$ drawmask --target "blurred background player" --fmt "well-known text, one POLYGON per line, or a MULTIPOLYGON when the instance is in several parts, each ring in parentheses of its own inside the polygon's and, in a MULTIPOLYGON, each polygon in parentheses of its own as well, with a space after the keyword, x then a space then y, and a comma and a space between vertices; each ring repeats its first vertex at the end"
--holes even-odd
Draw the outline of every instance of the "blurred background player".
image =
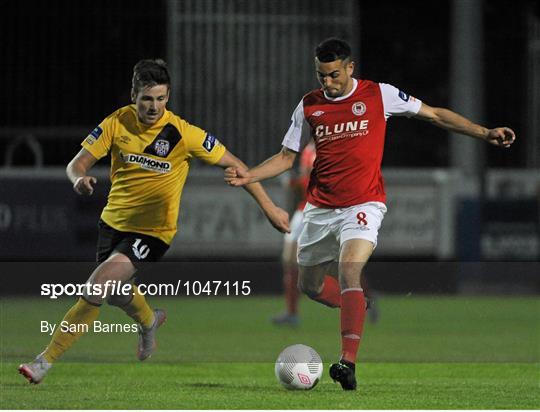
MULTIPOLYGON (((94 129, 82 143, 82 148, 67 166, 67 174, 76 193, 80 195, 92 195, 97 179, 88 173, 98 160, 111 153, 111 187, 106 205, 99 221, 97 252, 98 265, 86 283, 100 286, 105 293, 94 294, 87 291, 67 313, 56 329, 48 346, 33 362, 20 365, 18 370, 32 383, 40 383, 54 362, 84 334, 97 318, 104 300, 124 310, 139 326, 138 359, 142 361, 150 357, 156 347, 155 332, 166 319, 165 310, 152 310, 135 284, 127 294, 109 294, 104 287, 112 282, 133 282, 134 275, 144 262, 155 262, 165 254, 176 233, 181 194, 189 169, 191 158, 196 157, 208 163, 222 167, 245 167, 243 163, 233 155, 213 136, 166 109, 169 98, 171 82, 165 61, 159 60, 141 60, 134 66, 131 92, 132 104, 121 108, 109 116, 94 129)), ((282 232, 288 232, 288 214, 273 203, 259 183, 247 188, 273 226, 282 232)))
POLYGON ((290 222, 290 233, 285 234, 284 238, 282 254, 283 282, 284 294, 286 310, 282 313, 273 317, 272 322, 277 325, 283 325, 298 326, 299 322, 298 313, 298 302, 300 296, 298 286, 297 241, 303 226, 303 210, 306 204, 306 193, 316 154, 314 143, 310 142, 301 153, 298 172, 297 176, 291 177, 289 185, 292 197, 297 205, 290 222))
MULTIPOLYGON (((300 292, 298 286, 297 242, 303 227, 303 210, 307 203, 306 196, 311 173, 316 156, 315 144, 310 141, 303 150, 300 156, 298 174, 290 179, 289 184, 292 197, 297 205, 290 222, 290 233, 285 233, 282 253, 283 285, 285 304, 285 311, 275 316, 271 319, 274 324, 279 325, 286 325, 295 327, 299 325, 298 307, 300 296, 300 292)), ((365 274, 361 279, 368 310, 368 320, 372 323, 376 323, 378 319, 379 314, 374 292, 370 290, 367 278, 365 274)), ((338 270, 332 272, 337 277, 338 270)))
POLYGON ((238 186, 274 177, 291 168, 297 155, 311 137, 316 143, 316 160, 308 188, 307 203, 304 212, 304 226, 298 242, 299 283, 301 290, 311 298, 327 306, 340 308, 341 346, 341 359, 331 366, 329 372, 332 379, 340 383, 344 390, 356 390, 355 362, 362 334, 366 311, 365 297, 361 285, 361 274, 377 243, 378 232, 386 211, 386 197, 381 169, 387 121, 391 116, 407 116, 426 121, 438 127, 482 140, 499 147, 509 147, 515 140, 515 133, 507 127, 485 128, 445 108, 432 107, 391 85, 353 78, 355 64, 351 57, 351 46, 343 40, 330 38, 318 45, 315 51, 315 66, 317 78, 322 87, 305 95, 292 114, 292 123, 282 142, 282 151, 251 169, 228 168, 225 172, 225 181, 231 185, 238 186), (339 263, 339 282, 329 274, 336 259, 339 263))

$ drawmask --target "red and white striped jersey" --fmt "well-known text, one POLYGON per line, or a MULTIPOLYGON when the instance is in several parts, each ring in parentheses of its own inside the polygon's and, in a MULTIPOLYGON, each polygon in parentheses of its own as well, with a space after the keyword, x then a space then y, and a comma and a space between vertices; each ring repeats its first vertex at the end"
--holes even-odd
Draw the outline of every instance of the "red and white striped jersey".
POLYGON ((316 157, 307 192, 307 200, 310 204, 323 208, 335 208, 346 207, 371 201, 386 202, 386 197, 381 169, 387 120, 391 115, 412 116, 417 114, 421 106, 421 101, 388 84, 353 79, 353 88, 349 94, 336 98, 330 98, 320 89, 312 91, 304 96, 292 115, 292 123, 283 140, 282 145, 299 153, 311 137, 316 143, 316 157))

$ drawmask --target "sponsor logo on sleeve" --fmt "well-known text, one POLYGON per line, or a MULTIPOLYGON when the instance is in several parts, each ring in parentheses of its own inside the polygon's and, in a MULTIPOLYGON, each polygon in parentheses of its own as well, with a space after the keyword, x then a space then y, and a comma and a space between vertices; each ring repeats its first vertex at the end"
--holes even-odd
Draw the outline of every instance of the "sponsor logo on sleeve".
POLYGON ((352 105, 352 111, 355 115, 360 116, 364 114, 365 114, 367 107, 366 107, 365 103, 361 102, 357 102, 352 105))
POLYGON ((97 139, 100 137, 103 132, 102 128, 98 126, 96 128, 91 131, 90 135, 97 139))
POLYGON ((202 144, 204 148, 207 152, 211 152, 216 145, 217 144, 219 143, 218 139, 214 136, 209 134, 208 133, 205 139, 202 144))
POLYGON ((410 97, 408 94, 400 90, 398 94, 398 95, 403 101, 408 102, 410 97))
POLYGON ((98 125, 95 129, 93 129, 87 137, 86 140, 86 142, 90 145, 94 144, 95 141, 100 137, 103 132, 102 127, 101 129, 98 125))

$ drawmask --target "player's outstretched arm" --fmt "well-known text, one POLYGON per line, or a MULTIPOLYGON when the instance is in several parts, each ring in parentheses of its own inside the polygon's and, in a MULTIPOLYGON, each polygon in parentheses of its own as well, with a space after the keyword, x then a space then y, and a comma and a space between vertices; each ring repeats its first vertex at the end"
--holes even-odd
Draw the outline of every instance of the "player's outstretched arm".
POLYGON ((493 145, 508 148, 515 141, 516 136, 513 130, 507 127, 499 127, 491 129, 481 126, 458 114, 448 109, 443 108, 431 107, 423 102, 420 110, 415 117, 422 120, 427 121, 441 128, 455 132, 484 140, 493 145))
MULTIPOLYGON (((283 233, 290 233, 289 220, 289 216, 287 212, 274 204, 260 183, 245 183, 244 188, 257 202, 265 215, 274 228, 283 233)), ((227 151, 216 165, 221 167, 230 169, 247 170, 247 166, 243 162, 228 151, 227 151)))
POLYGON ((94 188, 93 186, 97 183, 97 179, 92 176, 87 176, 88 172, 97 161, 97 160, 90 152, 83 148, 77 154, 69 163, 66 168, 66 173, 73 185, 73 188, 76 193, 80 195, 85 195, 89 196, 93 194, 94 188))
POLYGON ((225 175, 224 179, 230 186, 240 186, 274 177, 288 170, 293 166, 297 153, 284 146, 281 151, 263 162, 257 166, 249 170, 245 167, 228 167, 225 171, 225 175))

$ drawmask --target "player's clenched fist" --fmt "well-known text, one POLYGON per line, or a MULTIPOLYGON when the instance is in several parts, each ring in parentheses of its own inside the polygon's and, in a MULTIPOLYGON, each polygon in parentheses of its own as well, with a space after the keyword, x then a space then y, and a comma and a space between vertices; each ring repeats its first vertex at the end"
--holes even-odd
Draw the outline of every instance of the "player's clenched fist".
POLYGON ((251 176, 248 170, 236 167, 229 167, 225 169, 224 178, 225 182, 232 186, 242 186, 250 183, 251 179, 251 176))
POLYGON ((501 146, 507 148, 514 142, 516 138, 515 133, 513 130, 507 127, 500 127, 488 130, 488 134, 487 135, 486 140, 490 143, 497 146, 501 146))
POLYGON ((88 196, 92 195, 94 190, 94 186, 97 182, 97 178, 90 176, 83 176, 78 178, 77 179, 73 186, 75 192, 80 195, 84 195, 88 196))

